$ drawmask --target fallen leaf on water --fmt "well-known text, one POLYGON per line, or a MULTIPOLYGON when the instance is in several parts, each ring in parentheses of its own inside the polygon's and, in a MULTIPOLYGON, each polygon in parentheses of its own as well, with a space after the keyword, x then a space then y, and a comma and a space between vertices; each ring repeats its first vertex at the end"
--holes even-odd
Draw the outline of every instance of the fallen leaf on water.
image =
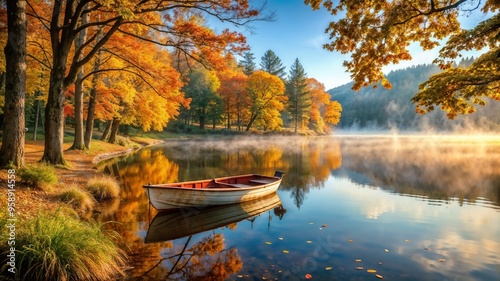
POLYGON ((382 262, 378 262, 379 265, 382 265, 382 262))
POLYGON ((243 278, 243 275, 239 275, 236 277, 240 278, 243 278))
POLYGON ((359 270, 363 270, 365 268, 361 267, 357 267, 354 269, 359 270))
POLYGON ((376 277, 380 279, 383 279, 383 276, 378 274, 376 274, 376 277))
POLYGON ((389 250, 387 249, 383 250, 386 252, 389 252, 389 250))
POLYGON ((444 259, 439 259, 439 262, 446 262, 446 260, 444 259))
POLYGON ((355 262, 361 262, 363 260, 359 259, 356 259, 355 262))
POLYGON ((332 267, 326 267, 325 270, 332 270, 334 268, 332 267))
POLYGON ((325 228, 329 226, 327 224, 323 224, 323 225, 321 226, 325 228))
POLYGON ((278 239, 281 240, 283 240, 283 237, 279 237, 278 239))
POLYGON ((376 273, 377 271, 373 269, 368 269, 367 272, 370 273, 376 273))
POLYGON ((349 243, 352 243, 354 241, 352 240, 348 240, 349 243))
POLYGON ((430 249, 426 247, 425 249, 424 247, 424 250, 429 251, 430 249))
POLYGON ((306 274, 305 277, 307 279, 311 279, 312 277, 312 275, 310 274, 306 274))
POLYGON ((407 239, 406 241, 405 239, 405 242, 409 242, 411 241, 407 239))
POLYGON ((313 241, 310 240, 306 241, 306 243, 311 244, 312 242, 313 241))
POLYGON ((273 244, 272 243, 268 241, 264 242, 269 245, 273 244))
POLYGON ((287 250, 283 250, 283 253, 288 254, 290 252, 287 250))
POLYGON ((309 224, 315 224, 313 222, 309 222, 309 224))

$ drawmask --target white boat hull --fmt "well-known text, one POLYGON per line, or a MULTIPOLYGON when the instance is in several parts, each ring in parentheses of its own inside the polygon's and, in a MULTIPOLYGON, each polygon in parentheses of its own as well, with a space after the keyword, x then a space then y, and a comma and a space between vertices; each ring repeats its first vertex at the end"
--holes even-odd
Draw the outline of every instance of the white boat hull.
POLYGON ((160 185, 150 185, 144 186, 147 190, 149 200, 153 207, 160 211, 182 208, 202 208, 206 206, 214 206, 231 204, 244 202, 264 197, 277 191, 281 183, 281 177, 268 177, 257 175, 244 175, 247 177, 251 176, 262 177, 262 182, 268 182, 253 186, 235 183, 232 184, 223 182, 224 180, 236 178, 245 176, 240 176, 225 178, 222 181, 218 179, 194 182, 189 183, 199 183, 212 185, 211 187, 193 188, 180 187, 179 185, 184 183, 160 185))

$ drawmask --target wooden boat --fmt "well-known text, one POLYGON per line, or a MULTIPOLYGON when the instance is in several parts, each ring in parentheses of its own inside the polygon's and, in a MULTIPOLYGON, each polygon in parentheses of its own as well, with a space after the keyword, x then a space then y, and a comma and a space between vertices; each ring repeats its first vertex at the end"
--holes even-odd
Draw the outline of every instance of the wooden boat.
POLYGON ((283 172, 277 171, 274 176, 268 176, 253 174, 225 177, 212 179, 163 184, 150 184, 142 186, 147 190, 149 201, 157 210, 162 211, 180 208, 197 208, 209 206, 224 205, 244 202, 260 198, 273 193, 278 189, 282 180, 283 172))
POLYGON ((278 195, 275 193, 255 200, 229 205, 207 207, 201 210, 195 209, 177 209, 166 212, 160 212, 155 216, 150 225, 145 238, 145 243, 152 243, 172 240, 207 231, 222 227, 257 215, 274 208, 281 206, 281 201, 278 195))

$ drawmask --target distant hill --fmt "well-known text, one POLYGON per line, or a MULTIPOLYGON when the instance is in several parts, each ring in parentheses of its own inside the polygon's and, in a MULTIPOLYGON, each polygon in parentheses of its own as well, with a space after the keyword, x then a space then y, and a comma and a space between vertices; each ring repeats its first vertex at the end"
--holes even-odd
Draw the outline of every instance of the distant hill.
MULTIPOLYGON (((478 106, 475 114, 464 116, 459 116, 454 120, 448 120, 445 113, 438 109, 426 115, 419 115, 415 113, 415 107, 410 100, 418 90, 418 86, 432 75, 440 71, 434 64, 419 65, 391 72, 387 76, 393 87, 389 91, 378 84, 377 88, 369 87, 363 88, 358 92, 351 90, 352 82, 329 90, 332 100, 337 100, 341 104, 343 109, 341 119, 338 127, 342 129, 369 129, 376 130, 380 129, 417 130, 421 131, 438 130, 457 130, 462 132, 475 131, 500 131, 500 102, 490 101, 486 107, 478 106)), ((472 59, 464 60, 461 64, 469 65, 472 59)))

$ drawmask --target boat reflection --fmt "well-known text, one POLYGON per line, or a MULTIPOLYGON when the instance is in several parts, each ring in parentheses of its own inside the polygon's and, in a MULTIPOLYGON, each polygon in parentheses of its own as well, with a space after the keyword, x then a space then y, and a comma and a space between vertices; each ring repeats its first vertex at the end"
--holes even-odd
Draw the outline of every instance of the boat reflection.
POLYGON ((154 243, 172 240, 221 227, 247 219, 251 218, 271 209, 275 209, 274 211, 281 219, 286 211, 281 204, 281 201, 278 195, 275 193, 259 199, 237 204, 199 208, 178 209, 167 212, 161 212, 156 215, 151 222, 145 238, 145 243, 154 243))

